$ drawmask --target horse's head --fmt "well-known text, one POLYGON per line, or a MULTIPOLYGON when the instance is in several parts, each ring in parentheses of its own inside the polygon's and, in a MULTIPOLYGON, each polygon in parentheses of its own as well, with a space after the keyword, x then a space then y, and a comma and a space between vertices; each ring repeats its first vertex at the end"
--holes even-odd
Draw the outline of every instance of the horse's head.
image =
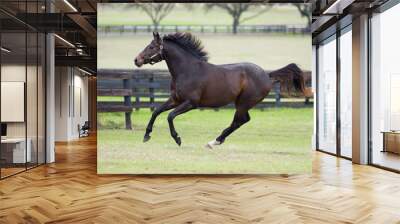
POLYGON ((163 60, 162 53, 163 46, 162 44, 162 40, 158 32, 153 32, 153 36, 154 38, 135 59, 134 61, 136 66, 140 67, 144 64, 152 64, 152 65, 159 62, 163 60))

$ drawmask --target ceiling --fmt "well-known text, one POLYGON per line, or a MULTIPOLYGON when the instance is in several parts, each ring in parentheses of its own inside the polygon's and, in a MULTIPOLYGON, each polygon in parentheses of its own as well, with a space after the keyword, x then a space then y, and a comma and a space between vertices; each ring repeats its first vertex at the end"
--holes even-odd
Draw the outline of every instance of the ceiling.
POLYGON ((339 21, 345 21, 346 24, 345 19, 348 19, 351 24, 351 18, 344 18, 347 17, 352 17, 357 16, 363 13, 370 12, 377 8, 389 0, 317 0, 313 2, 312 13, 312 23, 311 28, 312 34, 314 39, 322 33, 333 26, 341 25, 339 21))
MULTIPOLYGON (((97 4, 98 1, 92 0, 47 0, 47 5, 45 0, 0 0, 0 22, 3 35, 3 45, 13 49, 13 51, 7 55, 7 59, 18 58, 22 55, 26 55, 25 48, 25 31, 40 32, 52 32, 56 34, 55 41, 56 65, 78 66, 95 74, 96 69, 97 47, 96 34, 97 20, 96 16, 97 4)), ((30 58, 31 45, 28 45, 28 58, 30 58)))

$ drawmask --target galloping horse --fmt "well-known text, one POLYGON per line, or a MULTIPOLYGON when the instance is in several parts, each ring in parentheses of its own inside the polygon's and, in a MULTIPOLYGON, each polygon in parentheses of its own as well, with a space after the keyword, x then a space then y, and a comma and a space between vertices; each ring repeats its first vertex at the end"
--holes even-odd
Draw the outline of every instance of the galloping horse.
POLYGON ((304 94, 304 81, 301 70, 294 64, 290 64, 285 67, 267 74, 261 67, 251 63, 241 63, 218 65, 212 64, 208 62, 208 57, 199 39, 189 33, 175 33, 166 35, 161 38, 158 32, 153 32, 154 39, 151 42, 135 59, 136 66, 140 67, 145 64, 154 64, 164 60, 167 65, 172 78, 170 90, 171 90, 169 99, 154 111, 146 129, 143 141, 145 142, 149 140, 155 120, 159 114, 170 109, 175 109, 168 116, 168 121, 171 135, 177 144, 181 146, 181 140, 174 126, 174 118, 179 115, 194 109, 203 107, 210 108, 216 108, 221 107, 233 102, 236 109, 232 123, 214 140, 210 142, 206 145, 210 148, 216 145, 222 144, 229 135, 244 124, 250 121, 249 110, 264 99, 270 91, 273 85, 274 79, 279 81, 280 79, 290 83, 297 90, 304 94))

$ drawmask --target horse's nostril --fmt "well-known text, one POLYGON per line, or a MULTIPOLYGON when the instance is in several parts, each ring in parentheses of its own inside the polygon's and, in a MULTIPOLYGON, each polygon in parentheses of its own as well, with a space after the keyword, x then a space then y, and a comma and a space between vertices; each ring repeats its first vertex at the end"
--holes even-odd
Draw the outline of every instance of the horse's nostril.
POLYGON ((142 65, 142 62, 139 62, 140 60, 136 58, 134 60, 134 64, 139 67, 142 65))

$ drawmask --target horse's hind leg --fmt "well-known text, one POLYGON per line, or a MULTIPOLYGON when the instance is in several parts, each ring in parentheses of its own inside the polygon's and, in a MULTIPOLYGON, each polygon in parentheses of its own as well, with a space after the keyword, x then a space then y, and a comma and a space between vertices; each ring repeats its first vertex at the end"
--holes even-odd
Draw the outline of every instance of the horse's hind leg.
POLYGON ((170 97, 169 99, 155 110, 152 115, 147 126, 145 135, 144 136, 143 142, 147 142, 151 137, 150 134, 152 131, 153 125, 158 115, 162 113, 175 107, 176 105, 176 104, 170 97))
POLYGON ((215 145, 219 145, 223 143, 228 136, 244 124, 250 121, 250 116, 248 112, 253 107, 264 99, 264 98, 268 93, 271 88, 270 84, 264 91, 254 91, 261 88, 259 86, 253 85, 245 89, 239 96, 235 102, 236 110, 233 121, 230 126, 223 131, 220 136, 219 136, 213 141, 209 142, 206 146, 211 148, 215 145))
POLYGON ((210 148, 211 148, 215 145, 219 145, 223 143, 224 142, 226 137, 227 137, 236 130, 244 124, 250 121, 250 116, 248 112, 248 109, 237 108, 236 112, 235 113, 234 118, 230 126, 224 130, 223 131, 220 136, 217 137, 216 140, 209 142, 206 146, 210 148))

